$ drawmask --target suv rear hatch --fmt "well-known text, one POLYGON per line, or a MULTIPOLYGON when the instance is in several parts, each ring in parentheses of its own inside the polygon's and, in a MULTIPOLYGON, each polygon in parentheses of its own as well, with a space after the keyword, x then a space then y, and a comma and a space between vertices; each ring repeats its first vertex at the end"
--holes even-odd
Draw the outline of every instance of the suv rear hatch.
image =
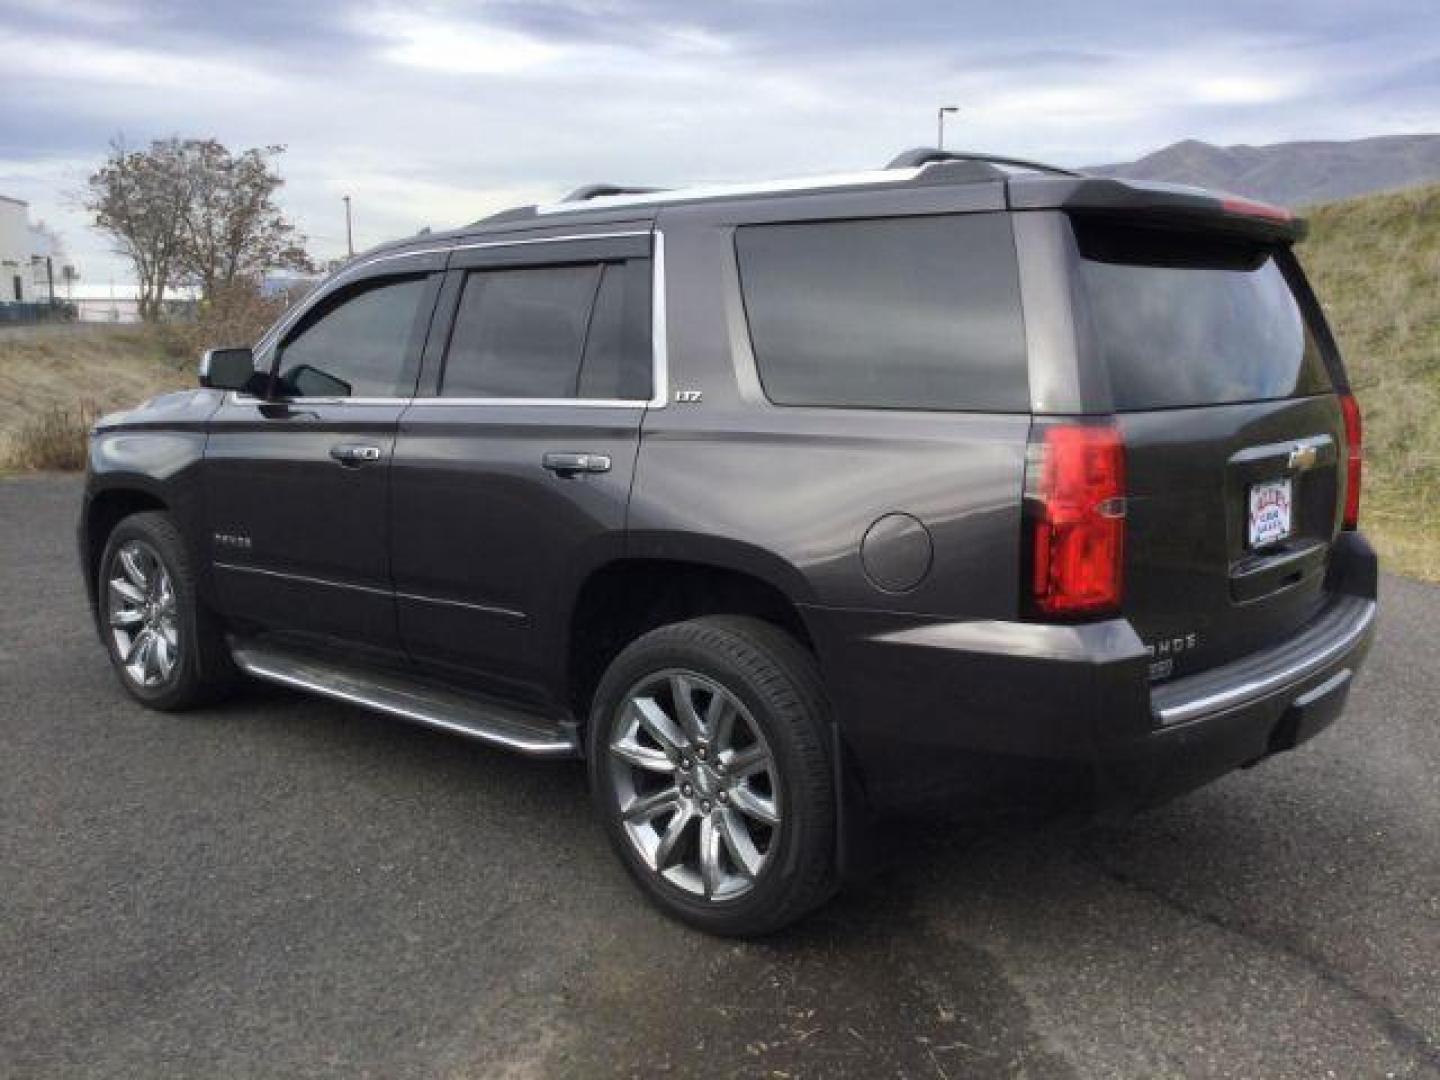
POLYGON ((1156 681, 1204 670, 1291 636, 1323 607, 1330 547, 1342 525, 1347 444, 1345 421, 1337 391, 1345 386, 1338 356, 1287 241, 1272 225, 1248 234, 1231 220, 1211 229, 1200 220, 1147 222, 1144 215, 1070 214, 1079 253, 1075 294, 1082 353, 1103 369, 1125 451, 1127 502, 1123 610, 1152 653, 1151 678, 1156 681))

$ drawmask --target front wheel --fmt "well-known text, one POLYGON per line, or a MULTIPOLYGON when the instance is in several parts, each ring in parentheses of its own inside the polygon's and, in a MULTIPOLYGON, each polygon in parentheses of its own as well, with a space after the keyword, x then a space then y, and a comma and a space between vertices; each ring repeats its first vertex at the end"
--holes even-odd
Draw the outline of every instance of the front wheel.
POLYGON ((590 776, 597 807, 620 857, 647 895, 669 914, 709 932, 740 936, 764 934, 794 921, 827 898, 834 886, 835 798, 825 701, 814 658, 798 642, 776 627, 753 618, 706 617, 656 629, 631 644, 610 665, 597 692, 589 729, 590 776))
POLYGON ((123 519, 111 533, 100 561, 97 595, 101 630, 113 664, 126 691, 145 704, 158 709, 177 710, 212 701, 232 685, 234 669, 219 626, 199 600, 195 571, 180 533, 167 514, 146 511, 123 519))

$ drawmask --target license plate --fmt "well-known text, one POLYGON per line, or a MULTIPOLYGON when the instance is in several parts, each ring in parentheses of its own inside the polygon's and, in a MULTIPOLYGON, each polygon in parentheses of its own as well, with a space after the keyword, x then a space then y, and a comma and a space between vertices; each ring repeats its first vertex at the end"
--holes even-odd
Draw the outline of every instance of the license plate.
POLYGON ((1248 543, 1251 548, 1259 548, 1287 538, 1292 532, 1292 481, 1288 478, 1253 484, 1249 490, 1248 543))

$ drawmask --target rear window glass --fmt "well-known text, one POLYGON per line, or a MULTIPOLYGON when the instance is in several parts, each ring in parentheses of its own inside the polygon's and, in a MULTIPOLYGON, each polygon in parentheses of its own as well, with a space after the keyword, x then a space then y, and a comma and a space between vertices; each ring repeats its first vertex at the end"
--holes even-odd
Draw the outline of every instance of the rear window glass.
POLYGON ((1079 219, 1074 225, 1081 254, 1080 275, 1091 340, 1107 366, 1116 410, 1127 411, 1281 399, 1325 392, 1332 388, 1323 357, 1272 249, 1239 239, 1197 236, 1079 219))
POLYGON ((946 410, 1021 411, 1028 409, 1025 350, 1015 253, 1010 224, 1003 214, 985 214, 750 226, 736 229, 736 245, 744 301, 760 379, 770 401, 786 405, 946 410))

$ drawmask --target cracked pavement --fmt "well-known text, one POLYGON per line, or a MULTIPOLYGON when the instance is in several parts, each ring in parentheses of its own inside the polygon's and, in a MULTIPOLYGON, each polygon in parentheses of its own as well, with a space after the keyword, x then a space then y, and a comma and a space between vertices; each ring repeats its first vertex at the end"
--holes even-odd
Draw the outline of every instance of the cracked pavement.
POLYGON ((668 922, 642 903, 591 821, 580 767, 532 762, 331 703, 258 687, 222 707, 179 717, 147 712, 122 695, 87 620, 71 540, 80 487, 74 478, 0 478, 0 1002, 0 1076, 887 1077, 1440 1077, 1440 667, 1433 661, 1440 588, 1386 577, 1380 638, 1341 723, 1307 746, 1125 823, 968 833, 942 826, 893 830, 885 868, 794 930, 758 944, 711 940, 668 922))

